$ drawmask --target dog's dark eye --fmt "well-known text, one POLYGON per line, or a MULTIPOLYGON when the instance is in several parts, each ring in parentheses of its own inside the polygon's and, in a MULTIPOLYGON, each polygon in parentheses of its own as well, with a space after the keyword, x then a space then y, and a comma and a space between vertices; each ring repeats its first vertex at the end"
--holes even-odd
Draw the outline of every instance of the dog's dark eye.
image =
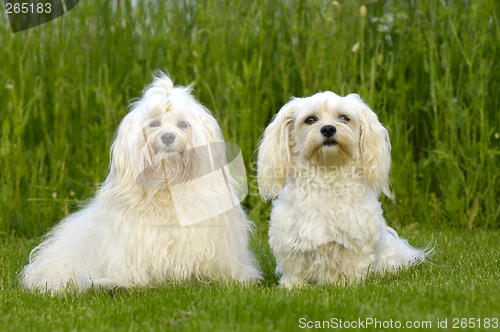
POLYGON ((349 122, 350 120, 350 118, 344 115, 342 115, 341 114, 340 119, 346 122, 349 122))
POLYGON ((150 127, 157 127, 161 125, 157 122, 152 122, 150 125, 150 127))
POLYGON ((182 122, 178 124, 178 127, 182 129, 184 129, 188 127, 188 124, 186 122, 182 122))
POLYGON ((315 117, 308 117, 304 122, 307 124, 312 124, 316 122, 317 120, 317 118, 315 117))

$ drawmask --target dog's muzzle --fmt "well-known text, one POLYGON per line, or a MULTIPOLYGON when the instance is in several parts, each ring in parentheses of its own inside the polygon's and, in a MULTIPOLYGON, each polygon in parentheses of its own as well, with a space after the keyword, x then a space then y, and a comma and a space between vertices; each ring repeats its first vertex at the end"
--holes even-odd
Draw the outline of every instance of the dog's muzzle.
POLYGON ((332 138, 335 134, 337 130, 335 126, 331 125, 326 125, 322 127, 321 127, 320 131, 322 135, 326 138, 324 142, 323 141, 323 146, 333 146, 338 145, 338 142, 332 138))
POLYGON ((167 146, 171 145, 175 140, 176 139, 176 135, 173 133, 165 133, 161 135, 161 141, 167 146))
POLYGON ((328 138, 333 136, 336 132, 336 127, 332 125, 324 125, 326 126, 321 127, 320 131, 323 136, 328 137, 328 138))

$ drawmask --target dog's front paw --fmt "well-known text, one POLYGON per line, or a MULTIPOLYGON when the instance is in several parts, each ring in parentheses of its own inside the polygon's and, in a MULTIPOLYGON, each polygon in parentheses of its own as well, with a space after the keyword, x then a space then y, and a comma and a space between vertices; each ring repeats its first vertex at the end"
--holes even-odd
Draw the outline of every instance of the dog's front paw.
POLYGON ((306 285, 307 285, 305 281, 302 278, 294 276, 295 277, 290 277, 282 276, 282 277, 279 282, 279 286, 284 288, 291 289, 296 288, 300 288, 306 285))

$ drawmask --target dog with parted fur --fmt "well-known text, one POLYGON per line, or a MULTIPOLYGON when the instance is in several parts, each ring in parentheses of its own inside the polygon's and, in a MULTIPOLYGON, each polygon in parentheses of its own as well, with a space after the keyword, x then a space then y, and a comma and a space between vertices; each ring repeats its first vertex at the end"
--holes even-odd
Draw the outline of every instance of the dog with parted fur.
POLYGON ((22 283, 26 289, 38 288, 44 291, 58 292, 68 289, 83 291, 92 287, 105 288, 139 286, 154 286, 163 282, 194 279, 211 280, 233 280, 248 283, 261 279, 261 272, 256 260, 248 247, 248 233, 253 225, 241 207, 233 187, 234 182, 225 167, 224 140, 218 123, 208 110, 195 100, 189 87, 174 86, 172 80, 165 74, 158 72, 139 100, 132 104, 131 110, 121 122, 112 146, 109 174, 93 198, 79 211, 65 218, 49 232, 45 239, 30 255, 30 262, 21 273, 22 283), (223 148, 213 149, 217 144, 223 148), (215 163, 221 166, 214 170, 215 163))
POLYGON ((332 92, 322 92, 306 98, 294 98, 279 111, 263 134, 258 151, 258 179, 260 194, 265 201, 274 198, 270 221, 269 241, 277 263, 277 273, 282 275, 280 284, 287 287, 301 286, 308 283, 320 284, 361 280, 370 272, 381 273, 391 272, 417 264, 425 260, 430 250, 413 248, 406 240, 400 239, 395 231, 386 225, 378 195, 382 193, 392 199, 390 187, 391 147, 387 130, 379 121, 377 116, 356 93, 341 97, 332 92))

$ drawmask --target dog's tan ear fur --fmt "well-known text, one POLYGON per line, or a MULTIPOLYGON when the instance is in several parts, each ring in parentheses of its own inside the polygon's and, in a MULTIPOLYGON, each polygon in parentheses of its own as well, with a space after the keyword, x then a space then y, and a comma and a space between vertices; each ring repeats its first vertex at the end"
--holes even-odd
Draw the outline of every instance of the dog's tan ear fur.
POLYGON ((258 151, 258 164, 257 177, 260 194, 263 200, 268 200, 276 197, 284 186, 287 178, 289 169, 292 164, 292 156, 290 146, 290 131, 295 119, 296 112, 302 100, 297 98, 284 105, 266 129, 260 141, 258 151))
POLYGON ((214 117, 210 114, 208 110, 205 109, 206 113, 200 113, 199 116, 203 125, 202 130, 205 136, 206 142, 222 142, 224 141, 222 133, 220 128, 217 122, 214 117))
MULTIPOLYGON (((138 129, 142 119, 138 116, 138 112, 129 112, 124 118, 119 125, 112 144, 110 154, 110 167, 108 176, 105 182, 112 182, 116 183, 123 182, 124 179, 129 179, 137 177, 141 171, 138 166, 140 163, 135 162, 135 159, 145 141, 142 135, 139 135, 138 129), (141 137, 138 141, 131 143, 132 139, 126 139, 130 136, 135 137, 141 137)), ((141 107, 138 104, 136 108, 141 107)))
POLYGON ((361 163, 363 170, 363 176, 365 184, 373 189, 378 193, 382 192, 388 197, 392 199, 393 195, 390 189, 391 147, 388 133, 386 129, 379 121, 377 116, 361 99, 359 95, 355 94, 350 94, 343 99, 358 113, 360 124, 360 147, 361 163))

